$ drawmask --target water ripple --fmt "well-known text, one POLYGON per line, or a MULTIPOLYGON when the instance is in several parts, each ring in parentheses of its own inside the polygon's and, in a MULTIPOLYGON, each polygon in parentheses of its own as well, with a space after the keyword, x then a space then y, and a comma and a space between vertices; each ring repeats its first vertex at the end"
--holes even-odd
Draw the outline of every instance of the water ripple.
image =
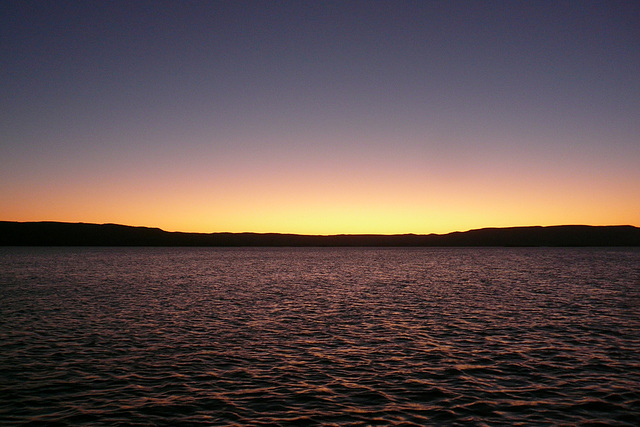
POLYGON ((640 413, 640 252, 633 249, 347 249, 324 249, 2 248, 0 254, 0 424, 279 425, 572 424, 635 425, 640 413))

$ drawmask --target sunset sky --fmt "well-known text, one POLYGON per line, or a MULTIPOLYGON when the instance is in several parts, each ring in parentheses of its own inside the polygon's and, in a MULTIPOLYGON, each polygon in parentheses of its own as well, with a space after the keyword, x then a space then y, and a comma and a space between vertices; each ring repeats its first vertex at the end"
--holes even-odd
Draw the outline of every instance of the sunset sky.
POLYGON ((318 234, 355 233, 439 233, 485 227, 572 224, 640 226, 640 2, 636 1, 160 1, 3 1, 0 13, 0 220, 114 223, 158 227, 170 231, 243 231, 318 234))

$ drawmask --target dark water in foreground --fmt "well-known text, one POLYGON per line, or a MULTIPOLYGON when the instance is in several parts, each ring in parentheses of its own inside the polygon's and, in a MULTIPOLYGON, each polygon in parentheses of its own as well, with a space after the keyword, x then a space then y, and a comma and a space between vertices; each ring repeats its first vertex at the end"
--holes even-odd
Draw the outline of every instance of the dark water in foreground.
POLYGON ((77 424, 328 425, 533 424, 590 424, 636 425, 640 417, 640 253, 639 249, 497 248, 379 249, 41 248, 0 248, 0 424, 77 424))

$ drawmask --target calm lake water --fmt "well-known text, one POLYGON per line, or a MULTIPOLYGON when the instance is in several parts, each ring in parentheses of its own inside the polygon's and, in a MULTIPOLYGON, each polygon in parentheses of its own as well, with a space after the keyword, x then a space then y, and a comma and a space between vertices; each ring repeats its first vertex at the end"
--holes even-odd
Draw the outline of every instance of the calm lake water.
POLYGON ((293 249, 135 248, 0 248, 0 424, 186 425, 289 425, 590 424, 637 425, 640 415, 640 250, 621 248, 297 248, 293 249))

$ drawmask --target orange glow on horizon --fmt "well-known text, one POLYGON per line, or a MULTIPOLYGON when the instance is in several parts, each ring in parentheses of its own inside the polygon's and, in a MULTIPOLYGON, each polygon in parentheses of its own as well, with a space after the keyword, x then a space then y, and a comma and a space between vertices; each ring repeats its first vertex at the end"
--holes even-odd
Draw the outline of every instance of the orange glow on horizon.
POLYGON ((50 221, 108 223, 155 227, 170 231, 197 232, 268 232, 310 234, 416 234, 443 233, 488 227, 579 224, 594 225, 640 225, 640 209, 636 197, 640 192, 640 175, 630 159, 620 158, 604 169, 599 157, 602 153, 586 156, 571 169, 557 156, 550 159, 537 153, 506 152, 500 155, 475 149, 461 154, 432 157, 417 144, 401 153, 388 149, 379 140, 369 143, 357 140, 348 147, 324 154, 319 147, 336 146, 327 136, 319 137, 306 150, 252 154, 242 152, 220 155, 204 150, 202 156, 187 156, 174 153, 124 152, 103 164, 99 155, 90 162, 64 168, 43 158, 43 167, 0 189, 0 219, 20 221, 50 221))
MULTIPOLYGON (((313 172, 293 178, 264 174, 264 179, 237 178, 217 187, 201 177, 181 178, 167 176, 164 187, 153 176, 129 184, 125 179, 97 184, 78 184, 53 191, 16 190, 10 195, 16 203, 0 207, 0 216, 3 220, 111 223, 162 228, 167 231, 200 232, 270 232, 308 234, 414 234, 445 233, 487 227, 576 224, 599 225, 640 225, 640 212, 635 201, 612 193, 605 182, 599 187, 591 185, 588 192, 572 189, 572 183, 566 180, 562 185, 524 178, 507 180, 488 177, 459 176, 457 180, 446 180, 442 176, 423 174, 425 179, 419 180, 416 172, 381 178, 373 174, 363 174, 351 182, 339 174, 323 180, 316 179, 313 172), (30 192, 29 198, 20 196, 30 192)), ((634 189, 619 188, 620 192, 634 189)))

